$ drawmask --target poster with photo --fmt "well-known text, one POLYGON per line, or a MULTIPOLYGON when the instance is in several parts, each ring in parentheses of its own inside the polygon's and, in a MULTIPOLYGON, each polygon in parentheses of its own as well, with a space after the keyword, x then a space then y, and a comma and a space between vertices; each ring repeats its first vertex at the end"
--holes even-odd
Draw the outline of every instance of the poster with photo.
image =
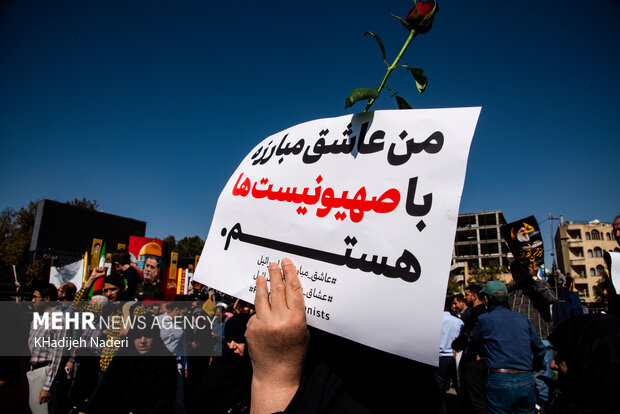
POLYGON ((541 267, 544 263, 544 250, 542 237, 538 223, 534 216, 530 216, 505 225, 501 227, 502 236, 507 243, 515 259, 520 263, 527 266, 530 262, 534 262, 541 267))

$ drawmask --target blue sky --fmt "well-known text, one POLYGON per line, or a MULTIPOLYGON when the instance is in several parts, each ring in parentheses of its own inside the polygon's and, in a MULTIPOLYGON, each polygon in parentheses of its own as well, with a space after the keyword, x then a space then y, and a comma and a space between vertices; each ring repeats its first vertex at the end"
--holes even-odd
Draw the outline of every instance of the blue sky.
MULTIPOLYGON (((361 103, 345 111, 344 98, 356 87, 377 87, 385 71, 380 52, 372 37, 362 35, 367 29, 380 35, 392 60, 408 34, 389 12, 405 17, 414 2, 401 0, 385 2, 358 0, 298 2, 285 1, 241 2, 175 1, 55 1, 7 0, 0 7, 0 208, 17 208, 34 199, 96 199, 103 211, 147 221, 147 237, 206 235, 219 193, 242 158, 263 138, 285 128, 312 119, 337 116, 364 110, 361 103)), ((417 108, 483 106, 472 144, 460 212, 503 210, 508 222, 533 214, 539 221, 549 247, 547 215, 569 219, 610 221, 620 210, 618 155, 620 151, 620 105, 620 5, 616 0, 525 3, 481 0, 476 2, 442 1, 432 31, 415 39, 403 61, 424 69, 430 80, 425 94, 418 94, 409 74, 397 72, 388 82, 417 108)), ((372 109, 395 109, 394 102, 384 93, 372 109)))

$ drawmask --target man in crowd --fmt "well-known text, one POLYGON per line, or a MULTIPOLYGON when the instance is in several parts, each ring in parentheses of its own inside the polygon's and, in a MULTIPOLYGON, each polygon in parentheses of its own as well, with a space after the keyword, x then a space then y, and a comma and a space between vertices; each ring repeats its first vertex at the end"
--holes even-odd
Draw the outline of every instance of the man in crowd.
POLYGON ((525 316, 533 323, 536 333, 546 347, 544 363, 539 371, 535 372, 537 403, 544 414, 550 400, 549 384, 552 380, 552 372, 550 365, 553 358, 553 350, 548 339, 553 328, 551 316, 551 306, 557 299, 548 283, 539 276, 540 265, 533 261, 527 267, 515 261, 511 265, 511 272, 514 280, 514 284, 508 298, 508 308, 525 316))
POLYGON ((454 316, 459 318, 465 322, 469 315, 470 309, 467 304, 463 294, 456 294, 452 302, 452 309, 454 316))
POLYGON ((453 341, 452 346, 455 354, 459 351, 463 351, 459 366, 459 401, 460 411, 464 413, 470 412, 482 414, 486 414, 487 410, 485 387, 486 385, 487 367, 482 357, 481 349, 471 344, 469 340, 480 315, 486 312, 486 308, 483 299, 482 287, 477 284, 469 284, 465 290, 465 299, 471 310, 470 316, 466 320, 459 336, 453 341))
POLYGON ((534 378, 532 371, 538 369, 542 365, 545 354, 545 347, 533 325, 525 316, 507 309, 508 290, 502 281, 488 281, 483 290, 485 303, 489 309, 488 313, 481 314, 472 334, 472 343, 481 345, 484 351, 484 359, 488 368, 487 387, 487 395, 488 413, 494 413, 527 412, 534 413, 537 399, 534 378))
MULTIPOLYGON (((71 380, 70 378, 73 374, 75 364, 75 360, 69 350, 64 350, 60 370, 66 370, 66 375, 58 375, 56 383, 56 406, 60 412, 65 412, 69 410, 67 396, 69 392, 71 380)), ((63 312, 73 315, 74 312, 71 306, 77 292, 75 284, 68 282, 60 285, 57 290, 58 296, 59 306, 63 312)), ((80 330, 76 328, 69 328, 65 334, 73 340, 77 340, 80 336, 80 330)))
POLYGON ((76 285, 70 282, 61 284, 57 291, 58 301, 62 302, 63 307, 65 307, 64 305, 74 300, 75 295, 77 291, 76 285))
MULTIPOLYGON (((127 287, 122 276, 118 274, 113 274, 105 277, 107 270, 105 267, 98 267, 93 270, 90 275, 76 295, 75 300, 71 306, 74 310, 82 312, 93 312, 97 318, 103 315, 105 306, 109 306, 109 310, 106 314, 107 318, 120 317, 123 313, 119 303, 123 300, 127 287), (103 304, 98 304, 87 301, 88 297, 88 292, 95 281, 103 277, 103 293, 107 298, 109 303, 103 304)), ((118 351, 119 347, 106 345, 102 350, 99 365, 102 372, 106 371, 111 361, 118 351)), ((105 338, 107 344, 111 338, 112 343, 120 340, 126 327, 110 325, 105 331, 106 338, 105 338)), ((146 309, 142 306, 133 306, 131 309, 131 316, 136 317, 142 315, 146 315, 146 309)))
MULTIPOLYGON (((603 302, 605 312, 612 315, 620 316, 620 297, 619 293, 612 282, 612 277, 616 280, 616 276, 611 275, 610 259, 608 254, 606 252, 605 257, 606 263, 608 267, 608 275, 604 275, 603 302)), ((613 235, 619 246, 620 246, 620 214, 613 219, 613 235)))
MULTIPOLYGON (((65 329, 51 329, 49 324, 47 329, 43 323, 36 327, 33 319, 30 330, 28 343, 31 353, 29 371, 27 375, 29 386, 29 404, 33 414, 46 414, 50 411, 54 412, 53 408, 56 404, 55 393, 55 386, 58 375, 62 375, 59 369, 64 348, 60 346, 54 346, 44 344, 49 340, 59 340, 65 336, 65 329)), ((35 312, 39 313, 60 311, 57 305, 57 288, 49 283, 45 283, 35 288, 32 299, 35 312)), ((60 322, 64 325, 64 319, 60 322)))
POLYGON ((559 282, 558 299, 553 305, 552 310, 553 323, 554 329, 560 326, 562 322, 569 319, 574 316, 581 315, 584 313, 581 301, 577 292, 573 291, 573 278, 569 275, 564 276, 560 274, 558 278, 559 282))
POLYGON ((187 340, 183 320, 188 312, 188 307, 179 302, 171 302, 167 304, 166 313, 161 314, 156 317, 159 323, 161 337, 168 350, 176 357, 178 374, 177 377, 177 390, 175 404, 175 413, 185 413, 184 394, 184 379, 187 375, 187 340))
POLYGON ((131 260, 129 252, 125 249, 120 249, 113 252, 111 260, 112 262, 112 274, 116 274, 121 275, 126 282, 127 288, 125 294, 125 299, 130 300, 136 296, 136 290, 141 280, 139 272, 131 264, 131 260))
MULTIPOLYGON (((458 318, 452 315, 450 312, 452 302, 448 296, 445 301, 442 325, 439 355, 439 366, 433 370, 434 376, 442 396, 444 399, 447 389, 448 381, 450 377, 455 377, 452 374, 456 373, 456 365, 451 345, 453 341, 459 334, 464 323, 458 318)), ((447 412, 445 406, 442 411, 447 412)))

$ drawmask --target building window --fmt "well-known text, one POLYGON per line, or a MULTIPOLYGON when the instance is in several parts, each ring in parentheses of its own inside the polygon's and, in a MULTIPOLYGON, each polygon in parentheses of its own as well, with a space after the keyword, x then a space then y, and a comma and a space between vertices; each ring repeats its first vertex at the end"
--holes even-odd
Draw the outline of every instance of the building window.
POLYGON ((581 265, 579 266, 571 266, 571 270, 573 274, 580 278, 586 278, 586 267, 581 265))
POLYGON ((480 229, 480 239, 483 240, 497 240, 498 238, 498 233, 497 228, 488 228, 484 229, 480 229))
POLYGON ((481 226, 496 225, 497 223, 495 214, 488 214, 484 215, 480 215, 479 218, 479 223, 481 226))
POLYGON ((605 273, 604 267, 602 265, 598 265, 596 268, 596 276, 603 276, 605 273))
POLYGON ((612 233, 608 232, 606 234, 606 240, 609 241, 611 240, 611 234, 612 233))
POLYGON ((596 272, 594 268, 590 268, 590 276, 596 276, 596 272))
POLYGON ((589 232, 586 232, 586 240, 591 240, 591 237, 589 232))
POLYGON ((586 284, 576 284, 575 287, 576 288, 578 292, 580 297, 589 297, 589 292, 588 285, 586 284))
POLYGON ((588 250, 587 254, 588 256, 588 258, 592 258, 593 256, 593 252, 592 250, 588 250))
POLYGON ((597 230, 593 230, 592 233, 592 239, 594 240, 598 240, 602 239, 600 237, 600 232, 597 230))
POLYGON ((595 247, 594 250, 594 257, 603 257, 602 250, 600 247, 595 247))

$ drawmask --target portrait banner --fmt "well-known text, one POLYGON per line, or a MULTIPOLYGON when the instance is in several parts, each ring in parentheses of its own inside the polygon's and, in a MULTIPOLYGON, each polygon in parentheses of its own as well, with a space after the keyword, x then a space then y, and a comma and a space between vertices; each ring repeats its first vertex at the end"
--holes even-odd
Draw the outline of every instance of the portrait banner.
POLYGON ((542 236, 538 223, 534 216, 530 216, 505 225, 501 227, 502 236, 507 243, 516 260, 520 263, 527 266, 530 262, 534 262, 540 266, 544 264, 544 250, 542 236))
POLYGON ((379 111, 316 120, 297 125, 264 139, 243 160, 226 185, 219 198, 206 242, 194 275, 194 280, 253 304, 256 280, 260 274, 268 278, 268 264, 289 256, 294 262, 302 283, 308 325, 384 351, 437 366, 443 307, 469 150, 480 110, 474 108, 379 111))

